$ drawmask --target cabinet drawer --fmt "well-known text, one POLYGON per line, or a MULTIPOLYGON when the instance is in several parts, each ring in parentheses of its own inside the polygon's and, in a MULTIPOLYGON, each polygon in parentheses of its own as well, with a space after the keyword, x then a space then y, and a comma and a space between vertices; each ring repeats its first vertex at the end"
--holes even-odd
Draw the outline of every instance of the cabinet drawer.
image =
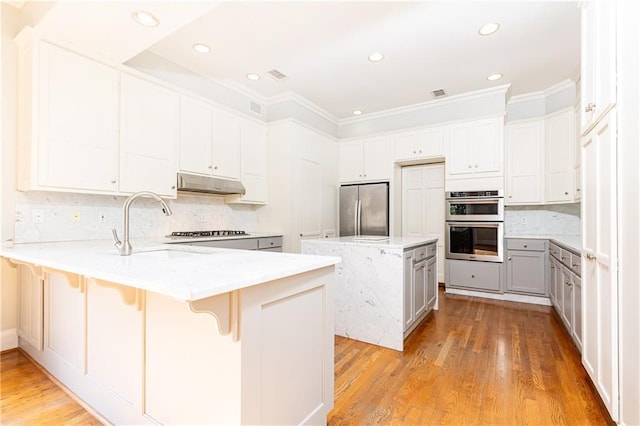
POLYGON ((426 246, 422 246, 414 249, 413 254, 414 258, 414 262, 418 262, 426 258, 427 256, 427 248, 426 246))
POLYGON ((560 247, 553 243, 550 243, 549 250, 550 254, 559 260, 560 260, 561 255, 561 251, 560 247))
POLYGON ((570 268, 573 272, 575 274, 579 277, 581 276, 581 256, 573 253, 571 253, 571 259, 570 268))
POLYGON ((282 247, 282 237, 272 237, 268 238, 260 238, 258 241, 258 250, 262 250, 270 248, 282 247))
POLYGON ((426 253, 427 258, 429 258, 435 256, 437 253, 437 244, 432 244, 427 246, 427 255, 426 253))
POLYGON ((235 249, 254 250, 258 249, 257 239, 253 238, 248 238, 244 239, 222 240, 202 241, 189 243, 189 245, 231 249, 235 249))
POLYGON ((564 265, 569 266, 570 266, 571 260, 571 252, 568 251, 564 249, 560 249, 560 260, 564 265))
POLYGON ((545 251, 546 247, 546 240, 530 239, 515 239, 510 238, 506 239, 507 245, 507 249, 518 250, 541 251, 545 251))
POLYGON ((453 261, 449 260, 449 280, 448 285, 455 287, 463 287, 471 289, 486 290, 497 292, 501 291, 501 270, 503 265, 500 263, 467 261, 453 261))

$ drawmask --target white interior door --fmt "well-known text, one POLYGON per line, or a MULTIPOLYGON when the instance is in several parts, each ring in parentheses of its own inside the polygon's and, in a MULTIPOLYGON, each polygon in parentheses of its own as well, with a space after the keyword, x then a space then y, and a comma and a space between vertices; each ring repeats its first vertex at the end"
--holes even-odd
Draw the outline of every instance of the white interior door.
POLYGON ((444 167, 442 163, 434 164, 404 167, 402 171, 402 235, 408 237, 421 237, 438 238, 438 282, 444 282, 444 247, 445 223, 444 167))

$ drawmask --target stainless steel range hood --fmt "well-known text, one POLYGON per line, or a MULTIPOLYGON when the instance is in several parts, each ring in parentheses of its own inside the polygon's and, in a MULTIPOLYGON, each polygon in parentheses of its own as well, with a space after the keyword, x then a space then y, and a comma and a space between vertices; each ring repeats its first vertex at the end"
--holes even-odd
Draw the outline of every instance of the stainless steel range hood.
POLYGON ((177 191, 215 194, 222 195, 244 195, 247 191, 240 181, 219 178, 215 177, 195 175, 183 173, 178 173, 177 178, 177 191))

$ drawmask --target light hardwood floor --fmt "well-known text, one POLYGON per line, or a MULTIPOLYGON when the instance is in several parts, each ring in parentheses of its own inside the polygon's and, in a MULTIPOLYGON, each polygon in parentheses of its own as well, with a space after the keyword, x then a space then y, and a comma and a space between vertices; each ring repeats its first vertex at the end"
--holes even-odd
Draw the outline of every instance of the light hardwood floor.
MULTIPOLYGON (((438 424, 513 425, 517 424, 560 425, 613 424, 594 391, 581 364, 579 354, 551 308, 444 294, 440 291, 440 310, 430 316, 408 339, 403 353, 343 338, 336 337, 336 378, 335 407, 328 419, 329 425, 425 425, 438 424)), ((99 424, 98 420, 85 411, 41 372, 19 351, 4 352, 0 359, 0 424, 99 424)))

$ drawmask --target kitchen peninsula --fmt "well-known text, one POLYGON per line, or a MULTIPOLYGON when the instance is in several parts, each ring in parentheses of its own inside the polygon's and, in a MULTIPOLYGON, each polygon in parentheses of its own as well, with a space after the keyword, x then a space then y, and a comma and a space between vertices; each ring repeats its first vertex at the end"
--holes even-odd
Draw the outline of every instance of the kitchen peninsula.
POLYGON ((432 309, 438 310, 437 273, 437 239, 406 237, 341 237, 302 241, 302 253, 317 255, 338 256, 343 260, 336 267, 335 309, 335 331, 337 335, 402 351, 404 339, 417 327, 432 309))
POLYGON ((20 318, 20 347, 100 414, 113 424, 324 424, 333 405, 334 379, 333 299, 334 266, 338 258, 178 245, 136 243, 132 256, 119 256, 109 241, 85 242, 22 244, 0 250, 4 266, 19 268, 20 318))

